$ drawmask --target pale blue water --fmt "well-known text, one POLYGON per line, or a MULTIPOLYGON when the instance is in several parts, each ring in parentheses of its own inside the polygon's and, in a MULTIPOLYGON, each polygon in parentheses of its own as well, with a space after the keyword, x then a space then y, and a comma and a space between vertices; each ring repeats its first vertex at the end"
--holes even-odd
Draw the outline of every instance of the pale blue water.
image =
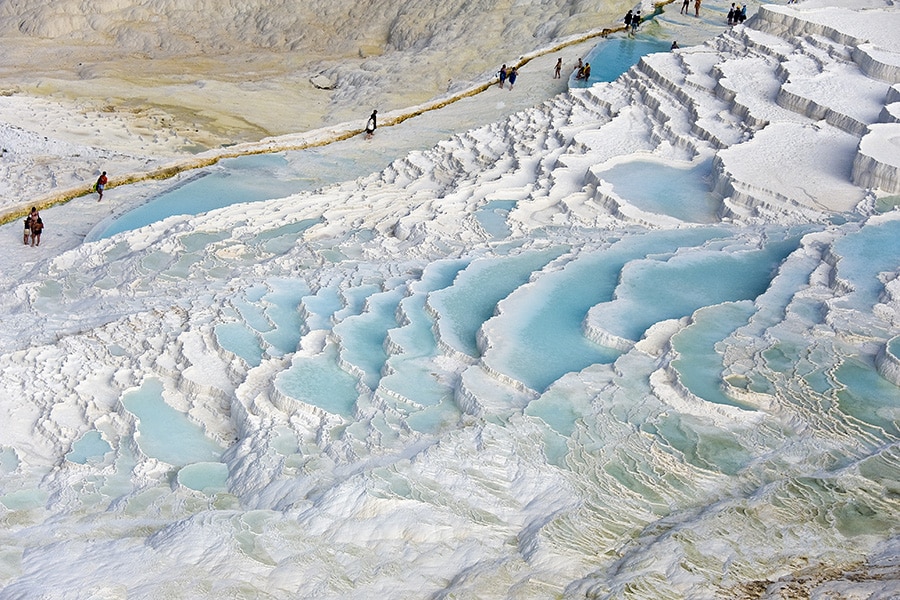
POLYGON ((435 321, 425 307, 428 292, 444 289, 452 284, 458 273, 468 265, 468 260, 441 260, 429 264, 416 284, 410 286, 416 293, 403 299, 399 305, 405 325, 388 330, 388 335, 393 346, 400 348, 400 353, 392 356, 385 362, 390 372, 379 381, 379 392, 395 409, 408 415, 408 421, 412 429, 423 432, 432 432, 459 417, 459 411, 453 400, 454 389, 448 383, 435 377, 432 359, 438 351, 434 333, 435 321))
POLYGON ((674 336, 672 340, 673 347, 679 354, 679 358, 673 361, 672 366, 678 374, 682 384, 693 394, 709 402, 743 407, 740 403, 735 402, 724 394, 721 387, 723 366, 721 352, 717 351, 716 345, 741 326, 745 325, 750 316, 754 314, 755 308, 751 302, 730 302, 706 307, 697 311, 692 324, 674 336))
POLYGON ((0 495, 0 504, 12 511, 36 509, 45 505, 48 499, 48 495, 46 491, 38 489, 31 489, 29 490, 20 490, 0 495))
POLYGON ((20 463, 18 456, 13 448, 4 447, 0 449, 0 472, 5 474, 10 473, 16 470, 20 463))
POLYGON ((391 357, 387 361, 392 373, 382 378, 379 384, 382 390, 401 396, 420 406, 434 406, 445 400, 452 398, 452 390, 444 383, 437 381, 433 375, 433 366, 430 360, 438 350, 433 331, 435 321, 425 310, 425 293, 403 299, 401 305, 403 313, 409 322, 402 327, 390 330, 389 334, 391 342, 402 349, 402 353, 391 357))
POLYGON ((179 470, 177 477, 178 482, 182 485, 190 489, 210 494, 227 490, 228 465, 218 462, 201 462, 188 465, 179 470))
POLYGON ((89 461, 102 459, 105 454, 113 449, 102 437, 99 431, 93 430, 85 433, 80 439, 73 443, 72 450, 66 455, 66 459, 71 462, 79 464, 85 464, 89 461))
POLYGON ((369 284, 362 284, 341 290, 340 294, 341 302, 341 307, 333 312, 335 319, 342 319, 350 316, 357 315, 362 311, 365 305, 371 297, 382 289, 378 284, 371 283, 369 284))
POLYGON ((391 291, 370 296, 366 304, 367 310, 362 314, 347 318, 334 327, 334 333, 340 337, 343 346, 342 359, 362 370, 364 383, 373 389, 377 386, 387 357, 384 346, 384 341, 388 330, 397 327, 396 309, 403 296, 399 291, 391 291))
POLYGON ((257 333, 251 330, 242 323, 220 323, 215 328, 216 339, 220 346, 242 358, 251 366, 257 366, 261 364, 264 353, 257 333))
POLYGON ((886 435, 896 438, 900 433, 896 416, 900 410, 900 391, 898 387, 880 376, 871 363, 865 362, 859 357, 852 357, 844 361, 834 374, 837 382, 843 386, 835 391, 840 410, 853 418, 860 427, 868 430, 880 438, 886 435))
POLYGON ((287 224, 281 227, 272 229, 268 229, 262 232, 253 239, 252 244, 259 244, 262 250, 275 254, 282 254, 296 244, 302 233, 314 225, 323 221, 319 218, 313 219, 311 218, 287 224))
MULTIPOLYGON (((584 337, 582 322, 590 309, 597 304, 611 301, 618 286, 621 271, 628 264, 652 254, 663 255, 672 253, 682 246, 695 246, 727 233, 724 228, 697 228, 685 230, 652 231, 639 236, 629 236, 605 250, 582 254, 562 270, 546 274, 515 298, 517 302, 528 305, 528 309, 517 309, 507 323, 501 316, 496 325, 504 330, 504 337, 508 342, 496 350, 491 360, 496 368, 538 391, 542 391, 566 373, 579 370, 596 363, 609 363, 621 354, 619 350, 602 346, 584 337)), ((672 310, 661 286, 652 286, 638 299, 642 306, 657 313, 661 310, 672 310)), ((620 321, 610 322, 609 326, 628 326, 630 332, 642 331, 648 324, 641 318, 641 309, 637 307, 628 314, 641 321, 633 325, 620 321)), ((686 305, 672 311, 684 314, 686 305)))
POLYGON ((461 414, 457 405, 448 397, 435 406, 428 407, 409 415, 407 422, 412 430, 422 433, 436 433, 443 429, 458 422, 461 414))
POLYGON ((538 417, 563 437, 568 437, 573 434, 576 422, 581 416, 586 407, 580 406, 576 408, 573 403, 573 398, 563 390, 550 389, 539 398, 529 403, 524 412, 529 415, 538 417))
POLYGON ((192 179, 158 196, 154 200, 127 213, 112 223, 98 238, 106 238, 123 231, 129 231, 174 215, 189 214, 199 214, 241 202, 251 202, 286 196, 299 191, 314 189, 320 185, 320 181, 293 174, 286 168, 290 165, 282 154, 246 156, 222 161, 219 165, 199 170, 192 179))
POLYGON ((517 202, 513 200, 496 200, 487 203, 475 213, 475 217, 487 233, 495 238, 503 238, 508 236, 511 232, 507 222, 507 218, 509 213, 515 206, 517 202))
POLYGON ((560 247, 538 252, 529 252, 516 256, 475 262, 459 275, 451 288, 436 292, 431 297, 430 302, 440 315, 440 329, 443 341, 461 352, 473 356, 478 356, 476 334, 482 323, 491 317, 498 301, 527 281, 532 273, 564 253, 567 249, 560 247))
POLYGON ((876 276, 883 271, 892 271, 897 268, 897 258, 900 254, 900 221, 889 221, 881 224, 868 224, 862 227, 858 234, 841 239, 836 243, 836 249, 842 258, 837 267, 838 276, 855 280, 854 291, 838 302, 842 305, 846 303, 857 305, 861 303, 870 306, 877 302, 884 285, 876 276))
POLYGON ((575 79, 575 71, 570 76, 569 83, 570 87, 589 87, 595 83, 613 81, 638 62, 641 57, 647 54, 658 52, 669 51, 671 46, 671 42, 642 36, 630 37, 625 36, 605 39, 595 46, 583 59, 585 63, 591 63, 591 74, 587 81, 575 79))
POLYGON ((189 419, 187 415, 176 410, 166 403, 162 396, 163 387, 159 380, 149 379, 139 389, 123 394, 122 405, 139 420, 137 427, 137 442, 142 452, 151 457, 176 466, 182 466, 197 462, 218 461, 224 450, 216 442, 206 436, 201 428, 189 419))
POLYGON ((603 179, 612 183, 615 194, 644 211, 672 216, 683 221, 697 223, 714 223, 719 221, 717 212, 719 204, 711 195, 707 179, 711 169, 711 160, 689 168, 678 168, 651 161, 634 160, 613 167, 598 174, 603 179))
POLYGON ((699 308, 719 303, 754 299, 767 290, 777 268, 788 254, 797 248, 800 240, 796 236, 771 241, 764 249, 725 253, 715 249, 690 252, 666 260, 646 259, 633 261, 624 267, 614 300, 597 307, 595 314, 600 316, 605 330, 632 341, 637 341, 651 325, 663 320, 688 316, 699 308))
POLYGON ((286 395, 329 412, 352 418, 359 394, 356 387, 356 379, 337 365, 337 347, 329 343, 321 354, 310 357, 296 357, 290 368, 278 374, 275 381, 277 388, 286 395))
POLYGON ((273 326, 266 315, 265 310, 265 306, 259 303, 259 302, 269 290, 268 286, 260 285, 248 289, 240 296, 231 297, 230 303, 238 312, 241 318, 255 331, 259 333, 264 333, 272 330, 273 326))
POLYGON ((332 315, 343 307, 344 303, 338 290, 334 288, 322 288, 313 295, 304 297, 303 303, 309 313, 307 320, 307 324, 310 330, 321 329, 331 329, 332 325, 331 319, 332 315))
POLYGON ((429 292, 445 288, 449 286, 463 269, 469 264, 470 260, 460 259, 445 259, 429 263, 422 274, 420 281, 416 286, 416 290, 422 292, 429 292))
POLYGON ((310 291, 305 281, 301 279, 275 279, 267 281, 272 290, 261 299, 266 305, 265 313, 269 321, 274 325, 274 329, 264 333, 262 337, 273 347, 282 353, 291 353, 296 351, 300 340, 302 320, 299 310, 300 302, 310 291))
POLYGON ((673 412, 663 416, 659 422, 652 424, 644 424, 641 429, 653 435, 658 435, 679 452, 685 462, 703 469, 711 469, 734 476, 752 459, 752 455, 740 442, 735 435, 726 429, 717 427, 688 415, 683 415, 673 412))

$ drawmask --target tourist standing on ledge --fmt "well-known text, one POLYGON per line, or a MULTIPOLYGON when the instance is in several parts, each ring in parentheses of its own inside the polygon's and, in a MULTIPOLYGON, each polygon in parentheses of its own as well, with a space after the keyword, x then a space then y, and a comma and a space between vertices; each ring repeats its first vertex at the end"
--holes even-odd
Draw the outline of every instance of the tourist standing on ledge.
POLYGON ((98 179, 95 184, 95 189, 99 196, 98 198, 98 202, 102 200, 103 194, 104 189, 108 182, 107 172, 104 170, 98 179))

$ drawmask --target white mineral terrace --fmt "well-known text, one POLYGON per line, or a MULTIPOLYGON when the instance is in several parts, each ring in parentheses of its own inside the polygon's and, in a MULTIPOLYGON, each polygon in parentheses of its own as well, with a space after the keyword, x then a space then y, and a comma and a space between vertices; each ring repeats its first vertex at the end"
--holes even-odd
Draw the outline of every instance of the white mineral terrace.
MULTIPOLYGON (((0 597, 99 598, 363 598, 776 598, 786 588, 809 597, 896 597, 900 592, 900 481, 900 183, 897 141, 900 137, 900 11, 875 1, 828 6, 824 2, 762 7, 754 17, 702 44, 647 56, 616 81, 574 90, 395 160, 386 169, 310 192, 165 220, 94 242, 46 247, 20 246, 21 222, 3 225, 13 262, 0 281, 0 414, 5 426, 0 448, 0 597)), ((44 214, 74 215, 96 201, 88 198, 44 214)))

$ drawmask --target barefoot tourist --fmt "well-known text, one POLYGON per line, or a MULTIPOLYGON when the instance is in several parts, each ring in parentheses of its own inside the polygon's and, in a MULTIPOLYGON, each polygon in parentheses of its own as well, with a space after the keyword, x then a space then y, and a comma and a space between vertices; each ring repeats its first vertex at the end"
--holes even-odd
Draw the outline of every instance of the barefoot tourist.
POLYGON ((95 189, 98 194, 98 202, 102 200, 103 194, 105 187, 108 182, 107 172, 103 171, 99 178, 97 180, 95 184, 95 189))

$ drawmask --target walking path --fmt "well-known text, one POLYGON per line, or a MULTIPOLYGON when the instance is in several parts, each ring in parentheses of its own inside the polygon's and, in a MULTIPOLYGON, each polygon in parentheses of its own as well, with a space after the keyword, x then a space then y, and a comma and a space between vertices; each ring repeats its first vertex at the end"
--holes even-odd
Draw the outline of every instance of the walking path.
MULTIPOLYGON (((521 74, 521 81, 513 94, 502 99, 502 105, 493 97, 480 98, 481 102, 497 105, 494 112, 476 109, 489 122, 534 105, 566 89, 568 81, 567 75, 575 61, 596 44, 598 38, 624 31, 624 25, 611 28, 594 29, 562 40, 552 46, 542 48, 508 63, 510 67, 517 66, 521 74), (556 60, 563 55, 564 63, 563 78, 554 80, 552 76, 556 60)), ((355 137, 364 132, 365 116, 361 119, 294 134, 268 138, 259 141, 212 149, 145 170, 117 173, 113 172, 107 189, 148 181, 169 179, 180 173, 208 166, 227 158, 319 147, 355 137)), ((441 137, 446 137, 450 125, 454 131, 482 124, 482 122, 469 123, 465 115, 473 110, 470 105, 456 118, 445 109, 461 101, 479 96, 495 87, 496 79, 492 80, 423 104, 379 114, 379 129, 397 126, 411 119, 421 121, 423 116, 441 110, 441 137), (455 126, 460 118, 462 127, 455 126)), ((93 193, 92 181, 74 186, 54 189, 14 208, 5 210, 0 215, 0 224, 5 224, 25 216, 33 205, 43 210, 93 193)), ((417 132, 415 147, 423 147, 417 132)), ((426 130, 436 125, 425 125, 426 130)))

